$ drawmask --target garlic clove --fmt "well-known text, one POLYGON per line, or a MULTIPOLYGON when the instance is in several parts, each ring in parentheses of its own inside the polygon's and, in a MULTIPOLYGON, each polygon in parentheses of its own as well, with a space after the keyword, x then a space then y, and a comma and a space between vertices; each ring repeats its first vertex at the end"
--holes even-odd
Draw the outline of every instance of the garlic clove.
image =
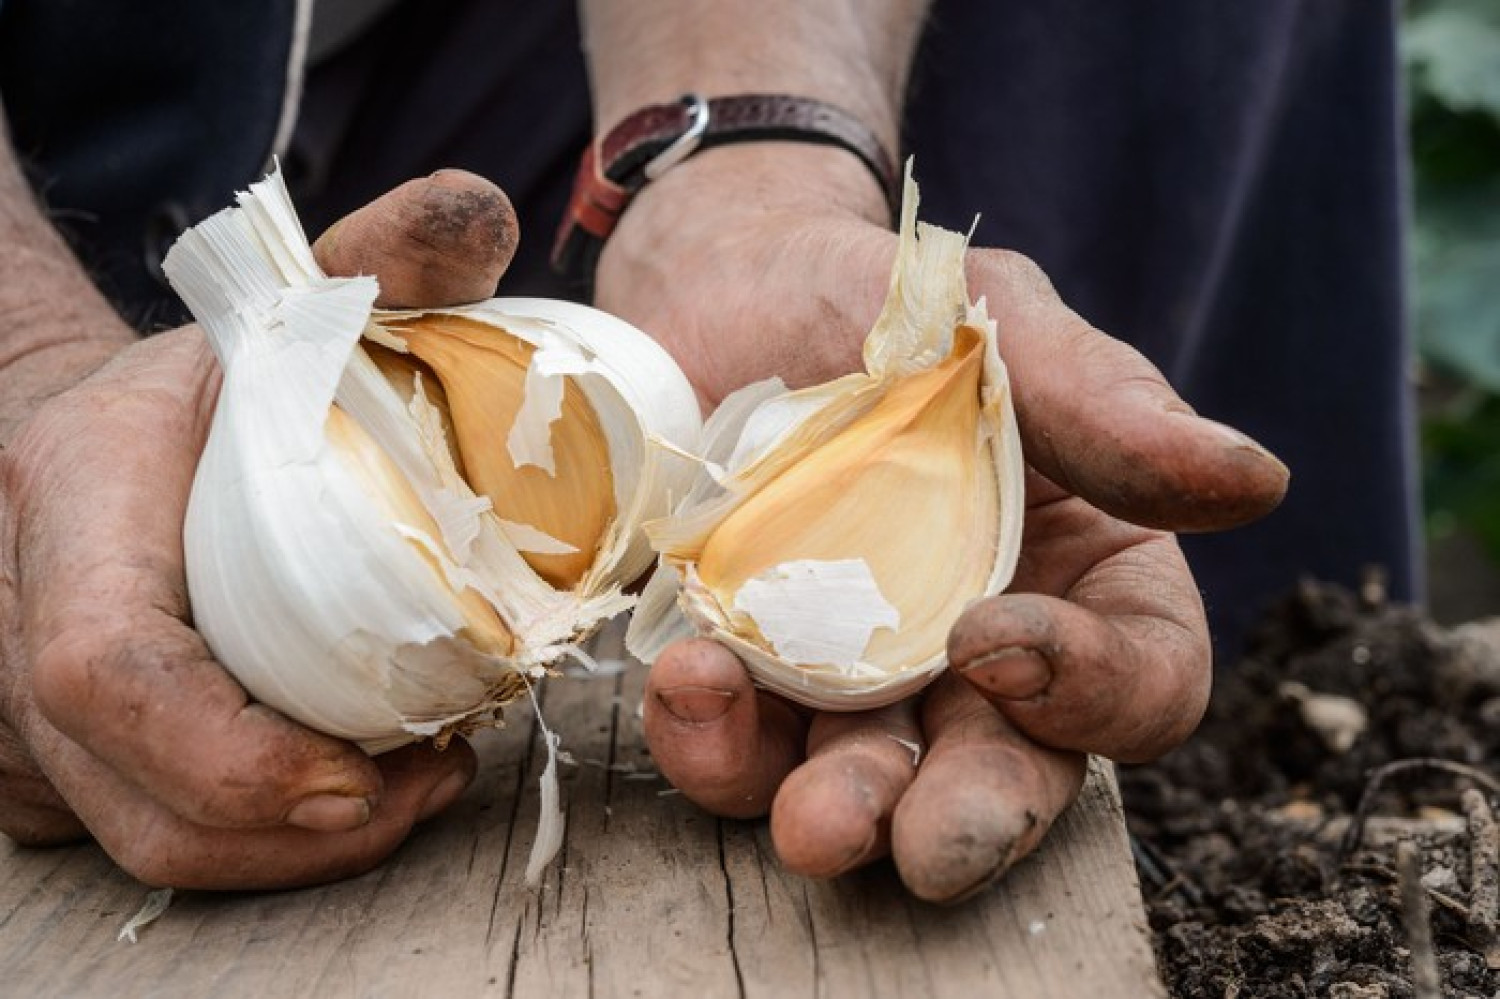
POLYGON ((526 561, 556 589, 572 589, 594 563, 608 526, 617 515, 608 443, 589 401, 577 387, 564 382, 559 418, 549 426, 551 466, 526 461, 518 463, 501 443, 505 441, 527 396, 527 378, 536 349, 495 326, 452 315, 428 315, 388 327, 407 344, 411 357, 428 369, 446 397, 457 460, 474 491, 489 498, 497 516, 509 522, 530 527, 558 543, 551 552, 525 551, 526 561))
MULTIPOLYGON (((981 341, 973 331, 963 329, 963 348, 933 367, 904 378, 863 415, 739 505, 707 537, 696 560, 697 577, 727 614, 733 629, 773 654, 784 651, 760 626, 807 603, 795 598, 785 609, 764 602, 788 563, 854 561, 866 567, 873 592, 863 600, 879 600, 890 609, 883 622, 853 654, 829 661, 804 661, 809 665, 853 668, 859 661, 886 672, 929 660, 943 651, 952 608, 982 591, 991 571, 998 532, 998 492, 993 476, 985 473, 979 441, 981 341), (741 599, 760 590, 760 612, 741 605, 741 599)), ((825 619, 840 613, 825 602, 818 613, 825 619)), ((858 590, 835 587, 828 599, 858 590)), ((794 628, 785 637, 793 642, 804 629, 794 628)))
MULTIPOLYGON (((395 464, 366 431, 334 404, 329 411, 324 433, 339 461, 372 500, 389 523, 407 525, 421 536, 436 538, 441 534, 439 526, 395 464)), ((468 587, 453 588, 447 581, 436 551, 412 542, 414 549, 430 567, 438 583, 451 591, 465 622, 462 632, 479 650, 501 656, 509 655, 515 648, 514 637, 491 605, 476 591, 468 587)))
POLYGON ((697 482, 671 515, 645 525, 665 569, 647 587, 627 637, 633 653, 650 662, 669 641, 693 633, 715 637, 739 654, 759 683, 810 706, 850 711, 878 706, 920 689, 945 666, 946 633, 968 602, 1003 589, 1015 569, 1022 520, 1024 471, 1006 374, 983 302, 970 305, 964 281, 965 237, 916 222, 916 190, 908 175, 899 252, 886 305, 865 343, 866 371, 791 393, 775 381, 751 386, 728 398, 704 429, 704 455, 697 482))

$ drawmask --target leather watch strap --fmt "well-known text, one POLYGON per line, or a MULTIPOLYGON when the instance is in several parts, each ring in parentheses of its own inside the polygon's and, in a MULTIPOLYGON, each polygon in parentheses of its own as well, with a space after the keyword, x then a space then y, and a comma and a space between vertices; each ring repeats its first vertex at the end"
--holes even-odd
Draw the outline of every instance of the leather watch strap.
POLYGON ((600 250, 635 194, 650 180, 697 151, 718 145, 750 141, 795 141, 839 146, 856 155, 877 178, 895 215, 899 199, 899 180, 894 163, 874 133, 848 112, 819 100, 785 95, 755 94, 711 98, 686 95, 675 103, 648 106, 630 115, 585 150, 576 178, 573 193, 552 250, 553 269, 575 280, 592 295, 592 280, 600 250))

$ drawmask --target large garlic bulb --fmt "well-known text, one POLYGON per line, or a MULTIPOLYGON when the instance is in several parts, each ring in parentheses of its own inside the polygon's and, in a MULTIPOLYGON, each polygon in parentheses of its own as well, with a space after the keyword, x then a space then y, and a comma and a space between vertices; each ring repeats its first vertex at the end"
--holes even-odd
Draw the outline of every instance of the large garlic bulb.
POLYGON ((193 486, 183 541, 194 622, 219 660, 261 701, 316 729, 358 742, 372 752, 478 725, 523 691, 527 680, 633 601, 621 591, 653 558, 638 526, 683 493, 694 469, 679 453, 696 447, 699 419, 694 393, 670 357, 645 334, 601 312, 565 302, 513 298, 424 313, 373 311, 378 286, 373 278, 331 279, 318 268, 279 176, 272 174, 229 208, 186 233, 167 257, 164 270, 205 331, 225 371, 213 425, 193 486))
POLYGON ((1023 463, 1005 369, 983 301, 969 304, 964 277, 965 236, 916 222, 916 188, 908 176, 898 255, 886 304, 863 349, 866 371, 795 392, 774 381, 754 384, 727 398, 705 427, 704 459, 697 482, 671 516, 645 524, 663 563, 635 614, 628 639, 632 652, 650 662, 672 640, 694 633, 716 638, 738 654, 761 684, 802 703, 825 709, 857 710, 889 703, 922 687, 946 665, 946 634, 968 602, 1003 590, 1015 569, 1023 514, 1023 463))

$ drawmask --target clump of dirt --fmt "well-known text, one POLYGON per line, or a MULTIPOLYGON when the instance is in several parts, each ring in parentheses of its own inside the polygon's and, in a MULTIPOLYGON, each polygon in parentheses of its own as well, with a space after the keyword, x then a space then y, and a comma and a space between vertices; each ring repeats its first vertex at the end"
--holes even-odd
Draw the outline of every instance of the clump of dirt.
POLYGON ((1500 807, 1500 620, 1443 629, 1412 608, 1387 604, 1377 582, 1360 593, 1309 582, 1270 611, 1241 663, 1220 672, 1208 718, 1191 741, 1153 766, 1121 769, 1120 778, 1163 973, 1175 999, 1427 999, 1432 996, 1490 998, 1500 994, 1500 912, 1500 841, 1491 811, 1500 807), (1408 867, 1405 904, 1395 853, 1402 842, 1413 844, 1420 859, 1420 884, 1408 867), (1423 985, 1424 966, 1442 980, 1440 994, 1423 985), (1431 947, 1424 943, 1418 926, 1431 926, 1431 947))

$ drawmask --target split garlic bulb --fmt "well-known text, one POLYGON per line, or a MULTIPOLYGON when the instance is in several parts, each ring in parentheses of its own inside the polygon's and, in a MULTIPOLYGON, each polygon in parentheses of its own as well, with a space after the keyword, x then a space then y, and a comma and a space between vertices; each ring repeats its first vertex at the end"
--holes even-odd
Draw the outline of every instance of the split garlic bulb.
POLYGON ((892 702, 921 688, 946 665, 946 634, 968 602, 1003 590, 1014 572, 1022 528, 1024 467, 1006 373, 983 301, 969 304, 964 276, 965 236, 916 222, 917 191, 908 174, 897 259, 884 309, 864 345, 865 372, 791 392, 776 380, 754 384, 730 396, 705 425, 704 461, 694 487, 670 515, 644 525, 662 561, 632 620, 628 643, 634 654, 651 662, 670 641, 693 634, 716 638, 740 656, 761 685, 812 707, 854 711, 892 702))
POLYGON ((223 387, 192 490, 183 540, 194 623, 218 658, 255 698, 318 730, 356 741, 371 752, 481 724, 525 690, 526 681, 634 601, 620 591, 654 558, 639 525, 666 512, 669 496, 682 496, 694 470, 680 454, 695 448, 700 428, 695 394, 675 363, 653 340, 624 322, 582 305, 535 299, 498 299, 465 307, 423 312, 374 311, 375 278, 330 279, 317 266, 279 175, 271 175, 227 209, 184 234, 165 261, 165 272, 203 328, 224 369, 223 387))

